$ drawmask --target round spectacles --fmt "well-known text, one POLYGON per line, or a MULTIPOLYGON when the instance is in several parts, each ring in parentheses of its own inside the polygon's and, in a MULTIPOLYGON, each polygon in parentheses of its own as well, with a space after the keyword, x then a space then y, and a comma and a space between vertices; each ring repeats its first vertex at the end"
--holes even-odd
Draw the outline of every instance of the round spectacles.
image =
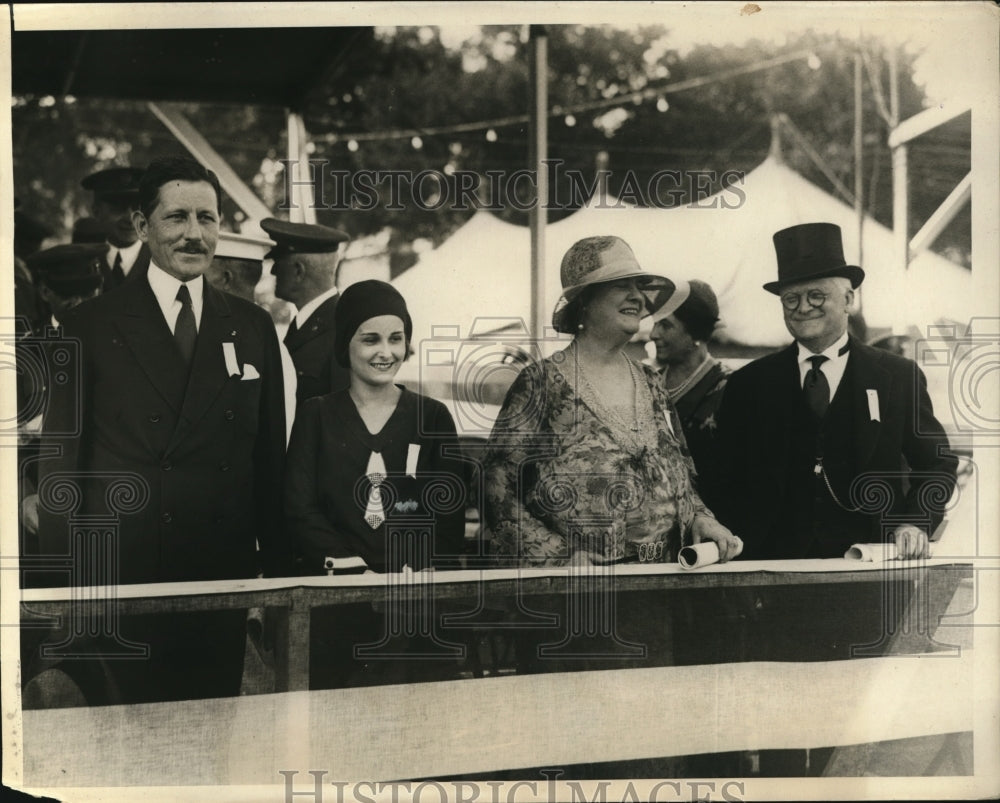
MULTIPOLYGON (((828 294, 818 290, 812 290, 805 294, 806 300, 811 307, 816 308, 822 307, 828 297, 828 294)), ((779 297, 784 308, 789 311, 794 311, 799 307, 801 299, 801 294, 797 293, 788 293, 779 297)))

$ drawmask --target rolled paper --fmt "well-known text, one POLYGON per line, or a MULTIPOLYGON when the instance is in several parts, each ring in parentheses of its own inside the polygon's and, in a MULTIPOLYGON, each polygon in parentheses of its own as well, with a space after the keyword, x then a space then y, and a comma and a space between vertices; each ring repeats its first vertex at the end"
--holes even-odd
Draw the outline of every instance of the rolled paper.
POLYGON ((850 547, 845 554, 845 559, 865 562, 880 562, 897 559, 897 551, 894 543, 873 543, 871 544, 855 544, 850 547))
POLYGON ((718 547, 714 541, 708 541, 681 548, 677 559, 683 569, 692 569, 717 563, 720 557, 718 547))

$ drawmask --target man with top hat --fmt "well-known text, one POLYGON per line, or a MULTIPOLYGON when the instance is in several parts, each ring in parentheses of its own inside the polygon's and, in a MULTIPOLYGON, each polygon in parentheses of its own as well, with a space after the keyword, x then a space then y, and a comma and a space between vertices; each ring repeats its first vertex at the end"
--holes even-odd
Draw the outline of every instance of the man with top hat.
POLYGON ((774 233, 779 278, 763 288, 779 297, 787 329, 795 341, 790 347, 752 362, 730 377, 718 416, 723 471, 719 488, 709 495, 717 502, 716 514, 745 542, 744 559, 842 558, 853 543, 894 543, 900 559, 927 557, 930 537, 940 522, 955 482, 957 459, 948 452, 948 439, 934 415, 923 374, 914 362, 867 346, 848 334, 848 315, 865 271, 844 261, 840 227, 830 223, 807 223, 774 233))
MULTIPOLYGON (((276 333, 269 314, 253 304, 215 289, 204 281, 219 235, 221 190, 216 175, 191 159, 173 158, 153 161, 140 182, 135 228, 152 255, 147 274, 76 308, 64 323, 64 337, 78 343, 79 354, 64 372, 80 379, 53 390, 43 432, 62 454, 41 464, 39 481, 40 545, 44 555, 68 558, 76 574, 61 579, 85 584, 191 582, 255 577, 261 562, 269 575, 284 573, 281 501, 285 431, 282 372, 276 333), (92 546, 114 552, 93 564, 80 549, 74 522, 93 516, 114 520, 114 539, 92 546), (75 496, 61 491, 67 482, 80 486, 75 496), (114 566, 118 576, 102 574, 104 566, 114 566)), ((151 648, 146 659, 107 661, 117 695, 100 701, 129 703, 239 694, 245 645, 245 611, 212 611, 124 620, 115 636, 151 648)), ((117 641, 113 654, 132 651, 117 641)))
POLYGON ((283 340, 294 362, 297 380, 296 397, 298 405, 309 398, 345 389, 350 385, 349 372, 337 362, 334 352, 335 337, 334 332, 338 290, 336 283, 338 266, 341 258, 341 245, 350 239, 346 233, 323 225, 295 223, 269 218, 261 221, 261 228, 277 243, 267 256, 275 261, 270 271, 275 277, 275 296, 296 305, 297 311, 283 340))
POLYGON ((143 174, 143 169, 129 167, 117 167, 98 171, 87 176, 80 182, 83 188, 93 193, 92 217, 104 231, 108 247, 108 252, 102 265, 105 292, 121 286, 126 280, 145 275, 150 259, 149 249, 139 238, 134 228, 132 218, 137 206, 139 184, 143 174))

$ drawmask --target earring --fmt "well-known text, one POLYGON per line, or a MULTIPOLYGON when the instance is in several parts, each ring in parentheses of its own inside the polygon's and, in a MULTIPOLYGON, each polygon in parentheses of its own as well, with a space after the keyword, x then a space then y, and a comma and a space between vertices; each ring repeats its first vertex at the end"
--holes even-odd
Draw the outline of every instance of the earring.
POLYGON ((585 330, 584 329, 584 325, 583 323, 579 323, 577 327, 579 331, 585 330))

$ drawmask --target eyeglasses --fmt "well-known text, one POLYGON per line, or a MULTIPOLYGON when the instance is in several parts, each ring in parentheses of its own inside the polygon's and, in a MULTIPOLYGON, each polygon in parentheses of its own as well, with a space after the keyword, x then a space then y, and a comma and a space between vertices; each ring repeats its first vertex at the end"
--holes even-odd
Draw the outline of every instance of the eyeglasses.
MULTIPOLYGON (((799 307, 801 299, 801 294, 797 293, 788 293, 779 297, 784 308, 789 311, 795 311, 799 307)), ((818 290, 810 290, 805 297, 809 305, 814 308, 822 307, 828 297, 828 294, 818 290)))

